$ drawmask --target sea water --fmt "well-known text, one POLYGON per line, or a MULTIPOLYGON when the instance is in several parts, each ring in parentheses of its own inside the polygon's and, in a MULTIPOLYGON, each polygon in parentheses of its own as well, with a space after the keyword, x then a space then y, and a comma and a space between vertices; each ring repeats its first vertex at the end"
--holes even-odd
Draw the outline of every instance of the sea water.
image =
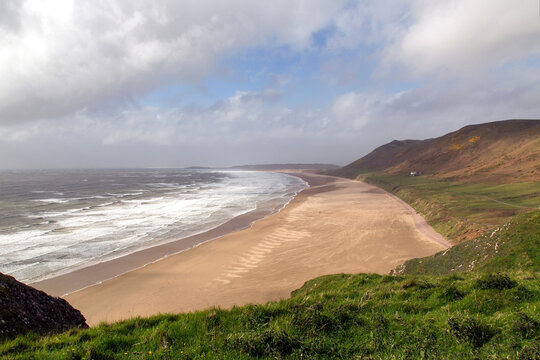
POLYGON ((248 171, 173 169, 124 170, 48 170, 0 171, 0 272, 11 275, 24 282, 38 281, 164 243, 180 239, 212 229, 235 217, 271 203, 274 210, 288 203, 296 193, 308 185, 297 177, 279 173, 248 171))

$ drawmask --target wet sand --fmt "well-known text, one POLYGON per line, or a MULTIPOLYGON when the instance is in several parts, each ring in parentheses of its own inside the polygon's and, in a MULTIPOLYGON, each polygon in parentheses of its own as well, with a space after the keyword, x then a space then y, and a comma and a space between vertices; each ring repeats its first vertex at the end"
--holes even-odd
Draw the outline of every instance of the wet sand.
MULTIPOLYGON (((451 246, 400 200, 378 188, 361 182, 318 175, 301 173, 296 175, 308 181, 311 187, 303 191, 281 211, 254 222, 249 228, 234 232, 196 247, 67 295, 66 299, 84 314, 90 325, 138 316, 145 316, 159 313, 182 312, 217 306, 225 308, 250 303, 258 303, 285 298, 306 281, 317 276, 336 273, 374 272, 384 274, 408 259, 430 255, 451 246)), ((38 287, 48 291, 74 281, 89 283, 85 276, 91 276, 92 272, 73 274, 74 278, 54 279, 38 287)))

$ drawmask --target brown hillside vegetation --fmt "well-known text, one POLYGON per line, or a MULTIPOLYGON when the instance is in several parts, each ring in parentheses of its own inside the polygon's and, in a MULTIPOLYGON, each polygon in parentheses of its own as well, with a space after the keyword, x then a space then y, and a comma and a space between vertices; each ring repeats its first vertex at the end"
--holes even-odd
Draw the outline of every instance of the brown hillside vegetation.
POLYGON ((540 181, 540 120, 507 120, 468 126, 438 138, 423 140, 395 140, 376 149, 364 157, 338 170, 337 175, 353 177, 362 172, 377 171, 389 174, 406 174, 412 171, 428 174, 432 174, 435 178, 465 182, 502 182, 506 183, 536 181, 540 181))

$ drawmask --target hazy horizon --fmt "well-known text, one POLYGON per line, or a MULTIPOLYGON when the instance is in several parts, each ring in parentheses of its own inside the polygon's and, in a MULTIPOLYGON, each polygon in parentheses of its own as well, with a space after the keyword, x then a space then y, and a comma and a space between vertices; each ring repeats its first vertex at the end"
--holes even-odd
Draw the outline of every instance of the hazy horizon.
MULTIPOLYGON (((295 165, 299 164, 308 165, 322 164, 320 163, 263 163, 257 164, 240 164, 217 166, 208 166, 190 165, 179 167, 159 167, 155 166, 139 167, 69 167, 42 167, 44 168, 34 167, 8 168, 0 168, 0 172, 3 171, 65 171, 88 170, 153 170, 151 169, 160 170, 195 170, 198 168, 212 170, 236 170, 249 171, 251 170, 235 169, 240 167, 255 166, 280 165, 295 165)), ((325 165, 343 166, 348 164, 336 164, 326 163, 325 165)))
POLYGON ((249 164, 320 163, 346 165, 392 139, 422 139, 440 136, 467 125, 510 119, 540 119, 540 18, 538 1, 476 0, 430 1, 297 0, 256 3, 247 0, 183 2, 169 0, 149 1, 29 0, 21 1, 7 0, 0 4, 0 169, 73 169, 180 168, 192 166, 223 167, 249 164))

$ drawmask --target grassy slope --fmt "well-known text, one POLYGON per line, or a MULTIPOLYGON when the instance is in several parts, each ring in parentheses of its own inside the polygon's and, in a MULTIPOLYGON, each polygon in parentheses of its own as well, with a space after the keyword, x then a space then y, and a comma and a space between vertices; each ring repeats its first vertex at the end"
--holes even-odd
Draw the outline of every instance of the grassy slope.
POLYGON ((439 181, 427 176, 414 177, 373 173, 363 173, 358 178, 381 187, 395 194, 413 206, 418 212, 422 214, 435 229, 457 245, 446 251, 424 258, 410 260, 396 269, 396 274, 423 274, 440 275, 458 272, 483 271, 510 271, 514 272, 525 271, 540 272, 540 209, 540 182, 534 182, 490 185, 439 181))
POLYGON ((187 314, 166 315, 143 319, 135 319, 85 330, 73 330, 61 335, 42 338, 30 335, 0 344, 0 357, 14 359, 245 359, 254 357, 299 359, 306 358, 356 358, 361 359, 426 358, 439 359, 460 357, 461 359, 498 358, 532 359, 540 357, 540 317, 537 312, 540 305, 540 283, 535 275, 521 275, 510 279, 502 275, 489 277, 470 274, 455 276, 385 276, 360 274, 356 275, 331 275, 312 280, 293 293, 290 299, 265 305, 241 307, 226 311, 216 309, 187 314))
POLYGON ((498 226, 507 222, 515 215, 536 209, 540 204, 540 182, 531 182, 500 184, 463 183, 459 182, 441 181, 426 175, 415 177, 400 175, 390 175, 373 172, 357 174, 357 179, 376 185, 398 196, 415 208, 438 231, 454 243, 475 238, 498 226))
POLYGON ((460 272, 485 272, 510 271, 514 273, 529 272, 536 274, 540 271, 540 209, 527 213, 521 214, 506 224, 497 227, 488 233, 475 239, 461 243, 447 250, 429 257, 409 260, 395 270, 395 274, 431 274, 436 275, 460 272))

